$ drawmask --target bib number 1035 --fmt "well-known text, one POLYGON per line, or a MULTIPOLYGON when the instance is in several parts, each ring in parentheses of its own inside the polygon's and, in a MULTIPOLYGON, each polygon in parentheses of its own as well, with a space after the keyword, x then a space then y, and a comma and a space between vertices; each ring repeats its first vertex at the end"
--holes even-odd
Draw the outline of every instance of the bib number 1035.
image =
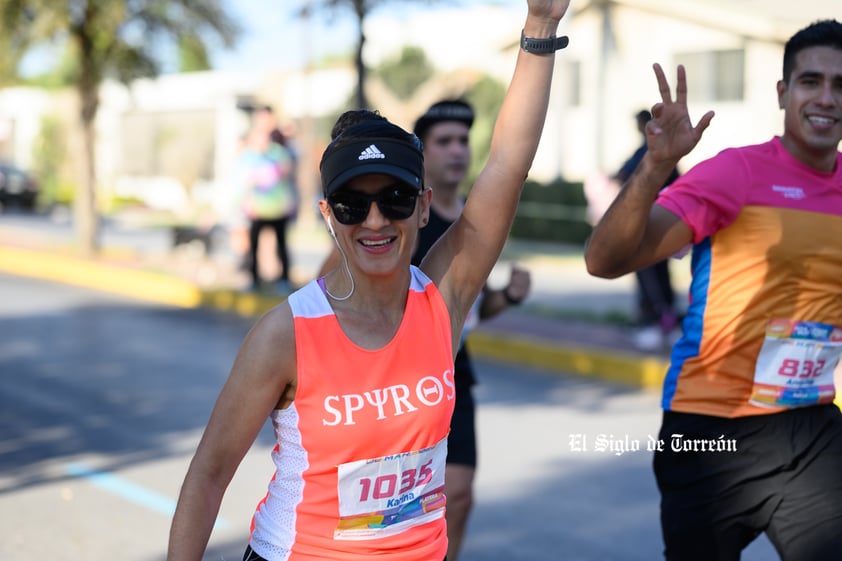
POLYGON ((347 463, 339 466, 338 475, 339 513, 339 525, 333 534, 336 539, 373 539, 395 534, 422 523, 443 517, 445 504, 444 489, 444 468, 447 449, 446 439, 433 446, 425 449, 347 463))
POLYGON ((365 502, 371 499, 379 500, 393 498, 409 492, 421 485, 429 483, 432 479, 432 471, 430 467, 434 460, 430 459, 418 468, 407 469, 400 474, 400 480, 398 474, 385 474, 374 477, 363 477, 359 478, 360 490, 359 502, 365 502))

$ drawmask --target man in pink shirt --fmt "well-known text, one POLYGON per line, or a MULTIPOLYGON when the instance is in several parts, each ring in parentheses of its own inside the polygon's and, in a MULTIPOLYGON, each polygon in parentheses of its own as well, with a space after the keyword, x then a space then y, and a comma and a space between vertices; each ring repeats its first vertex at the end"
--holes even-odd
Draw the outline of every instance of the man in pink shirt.
POLYGON ((842 160, 838 147, 842 134, 842 24, 834 20, 818 21, 793 35, 784 47, 783 78, 776 84, 779 104, 784 111, 784 134, 761 144, 728 149, 690 170, 659 195, 670 170, 695 146, 714 115, 708 111, 694 128, 686 107, 687 90, 684 69, 679 67, 675 100, 660 66, 654 65, 661 98, 646 129, 648 151, 594 231, 584 254, 590 274, 613 279, 655 263, 692 245, 690 305, 664 381, 661 449, 655 453, 654 469, 661 496, 661 520, 667 560, 738 560, 741 551, 763 531, 784 560, 827 561, 840 558, 842 539, 842 414, 833 403, 835 392, 833 374, 842 353, 842 160))

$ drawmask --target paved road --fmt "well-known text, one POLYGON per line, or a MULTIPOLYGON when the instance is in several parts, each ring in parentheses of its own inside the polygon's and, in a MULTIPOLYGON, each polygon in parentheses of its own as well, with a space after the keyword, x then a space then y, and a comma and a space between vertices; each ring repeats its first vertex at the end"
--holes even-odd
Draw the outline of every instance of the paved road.
MULTIPOLYGON (((95 561, 158 561, 164 558, 169 522, 177 491, 208 414, 250 320, 203 310, 169 309, 44 282, 0 275, 0 489, 0 560, 9 561, 40 559, 95 561)), ((480 404, 480 469, 477 484, 478 499, 462 561, 651 560, 660 558, 656 492, 650 473, 651 456, 643 450, 618 454, 593 450, 598 435, 612 435, 615 446, 628 438, 645 448, 648 435, 657 432, 657 396, 625 387, 480 361, 477 397, 480 404), (589 451, 571 450, 571 435, 581 435, 589 451)), ((271 433, 266 430, 247 457, 229 489, 206 559, 231 561, 240 558, 251 513, 270 475, 271 433)), ((759 543, 743 556, 744 561, 776 560, 767 543, 759 543)))

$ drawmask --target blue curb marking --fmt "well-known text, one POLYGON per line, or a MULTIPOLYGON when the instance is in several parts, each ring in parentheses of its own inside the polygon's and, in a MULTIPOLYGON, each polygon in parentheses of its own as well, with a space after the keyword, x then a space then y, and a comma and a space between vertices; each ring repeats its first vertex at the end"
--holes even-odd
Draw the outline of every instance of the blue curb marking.
MULTIPOLYGON (((65 473, 72 477, 86 480, 95 486, 130 502, 144 507, 169 517, 173 516, 177 502, 168 497, 145 488, 132 482, 107 472, 93 469, 81 463, 72 463, 65 466, 65 473)), ((226 528, 229 524, 219 517, 215 522, 214 529, 226 528)))

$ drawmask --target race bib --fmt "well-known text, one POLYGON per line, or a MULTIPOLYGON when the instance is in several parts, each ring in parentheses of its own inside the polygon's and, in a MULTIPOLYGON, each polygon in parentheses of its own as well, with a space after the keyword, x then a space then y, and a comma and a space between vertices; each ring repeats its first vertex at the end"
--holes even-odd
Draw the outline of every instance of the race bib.
POLYGON ((422 450, 340 464, 338 471, 339 514, 340 520, 334 534, 334 539, 351 540, 376 539, 400 533, 409 528, 443 517, 445 504, 444 487, 445 462, 447 451, 447 440, 443 439, 437 445, 422 450))
POLYGON ((833 402, 835 396, 834 371, 842 353, 842 328, 822 323, 779 319, 773 319, 768 323, 764 342, 757 359, 753 389, 750 402, 755 405, 769 407, 785 407, 792 408, 833 402))

